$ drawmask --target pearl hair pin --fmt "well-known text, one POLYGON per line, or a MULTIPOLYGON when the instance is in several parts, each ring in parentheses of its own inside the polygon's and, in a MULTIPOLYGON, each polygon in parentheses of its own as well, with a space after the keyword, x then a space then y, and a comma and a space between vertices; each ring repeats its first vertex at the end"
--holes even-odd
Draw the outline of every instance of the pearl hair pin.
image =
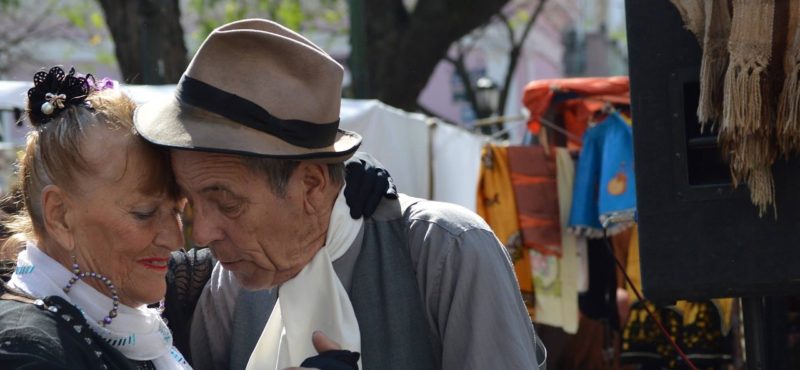
POLYGON ((46 93, 45 96, 46 102, 42 104, 41 108, 42 114, 49 115, 53 113, 56 107, 60 109, 64 109, 64 102, 67 98, 65 94, 60 94, 46 93))

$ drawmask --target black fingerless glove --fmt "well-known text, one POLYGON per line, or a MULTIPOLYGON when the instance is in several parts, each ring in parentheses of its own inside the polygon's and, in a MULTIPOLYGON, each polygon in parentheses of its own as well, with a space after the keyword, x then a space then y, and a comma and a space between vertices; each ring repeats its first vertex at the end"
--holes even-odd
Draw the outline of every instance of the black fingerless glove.
POLYGON ((353 352, 345 350, 330 350, 322 353, 316 356, 308 358, 301 364, 301 367, 312 368, 316 368, 322 370, 358 370, 358 361, 361 355, 357 352, 353 352))
POLYGON ((357 219, 363 216, 368 217, 372 215, 383 197, 390 199, 397 199, 398 195, 397 190, 389 173, 379 162, 366 153, 358 152, 345 163, 346 171, 346 183, 344 191, 345 198, 350 210, 350 214, 352 218, 357 219))

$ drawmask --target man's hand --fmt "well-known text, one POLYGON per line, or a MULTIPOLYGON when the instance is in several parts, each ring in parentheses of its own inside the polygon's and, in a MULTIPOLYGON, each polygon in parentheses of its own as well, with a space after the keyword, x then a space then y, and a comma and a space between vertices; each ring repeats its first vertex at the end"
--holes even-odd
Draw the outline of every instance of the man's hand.
POLYGON ((340 345, 329 338, 321 331, 317 331, 312 334, 312 342, 315 348, 320 355, 312 357, 303 362, 302 366, 320 366, 318 367, 296 367, 284 369, 285 370, 300 370, 305 369, 328 370, 343 370, 358 369, 357 364, 359 354, 342 350, 340 345))
POLYGON ((312 342, 314 346, 318 353, 321 353, 333 350, 340 350, 342 349, 340 345, 331 339, 326 336, 322 331, 315 331, 312 335, 312 342))
MULTIPOLYGON (((315 331, 312 335, 312 342, 314 346, 318 353, 321 353, 332 350, 337 350, 341 349, 340 345, 326 336, 323 332, 319 331, 315 331)), ((288 368, 283 370, 293 370, 310 369, 321 370, 316 368, 298 367, 294 367, 292 368, 288 368)))

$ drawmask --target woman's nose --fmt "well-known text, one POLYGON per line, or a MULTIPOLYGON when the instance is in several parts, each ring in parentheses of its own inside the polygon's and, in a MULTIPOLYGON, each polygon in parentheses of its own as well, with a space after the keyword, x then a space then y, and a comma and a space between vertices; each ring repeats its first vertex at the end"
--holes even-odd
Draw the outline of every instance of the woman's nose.
POLYGON ((156 244, 167 248, 171 250, 177 250, 183 247, 185 243, 182 224, 179 214, 174 214, 167 217, 160 224, 160 229, 156 239, 156 244))

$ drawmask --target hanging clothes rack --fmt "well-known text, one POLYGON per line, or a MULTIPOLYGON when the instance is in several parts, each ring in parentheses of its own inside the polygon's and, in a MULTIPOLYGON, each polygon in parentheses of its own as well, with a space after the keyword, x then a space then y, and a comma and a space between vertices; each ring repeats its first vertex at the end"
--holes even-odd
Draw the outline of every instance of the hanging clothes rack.
MULTIPOLYGON (((510 123, 527 122, 529 118, 523 115, 519 115, 517 116, 503 116, 493 117, 476 121, 475 120, 474 127, 479 127, 491 125, 499 123, 510 123)), ((554 123, 541 117, 539 120, 541 124, 558 132, 564 135, 570 139, 579 143, 582 143, 582 138, 568 131, 554 123)), ((492 134, 493 138, 502 134, 509 130, 509 127, 496 133, 492 134)))

